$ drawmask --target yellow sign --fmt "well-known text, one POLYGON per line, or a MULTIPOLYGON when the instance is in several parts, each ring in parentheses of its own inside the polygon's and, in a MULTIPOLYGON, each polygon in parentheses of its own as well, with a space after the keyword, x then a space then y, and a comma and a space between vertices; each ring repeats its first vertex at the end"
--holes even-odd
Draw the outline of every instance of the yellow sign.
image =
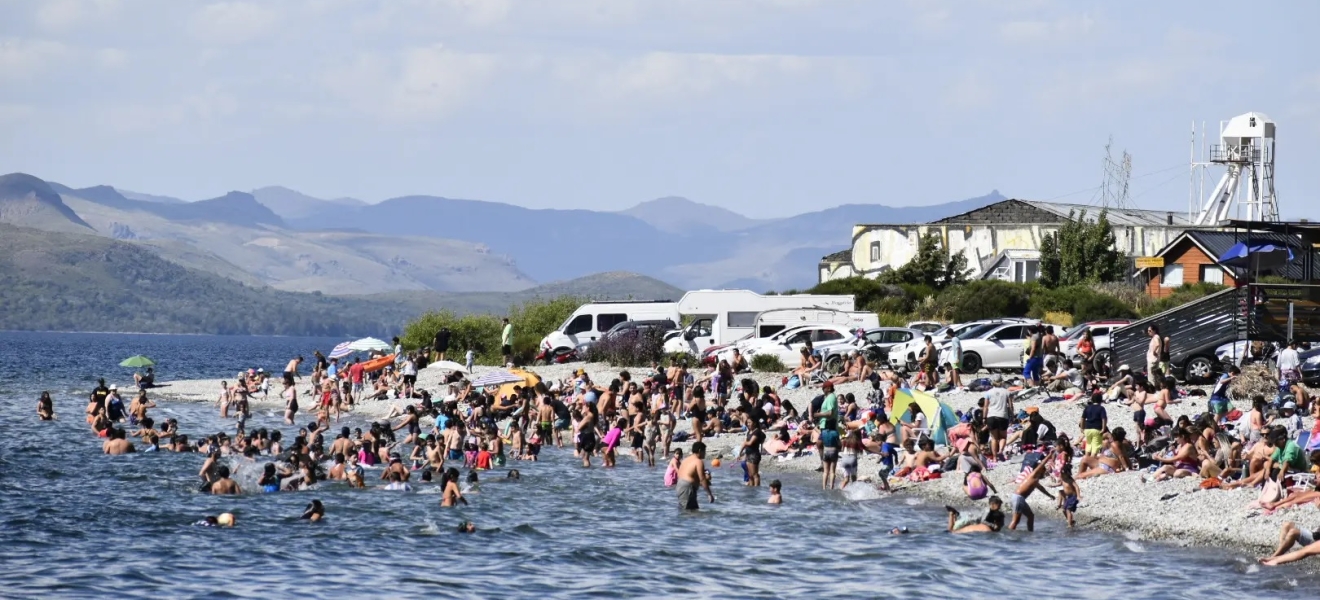
POLYGON ((1165 266, 1164 257, 1139 257, 1135 259, 1135 265, 1137 269, 1157 268, 1161 268, 1165 266))

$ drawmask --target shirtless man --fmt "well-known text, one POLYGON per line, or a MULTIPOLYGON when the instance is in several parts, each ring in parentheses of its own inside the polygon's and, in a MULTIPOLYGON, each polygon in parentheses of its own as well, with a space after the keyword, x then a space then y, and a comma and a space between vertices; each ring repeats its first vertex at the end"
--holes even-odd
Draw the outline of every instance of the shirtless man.
POLYGON ((706 449, 704 442, 697 441, 693 444, 689 453, 680 464, 678 471, 677 492, 680 510, 698 510, 697 493, 698 487, 705 489, 710 502, 714 502, 715 498, 710 487, 710 480, 704 464, 706 449))
POLYGON ((1027 498, 1037 489, 1051 499, 1056 499, 1041 484, 1041 480, 1047 472, 1048 465, 1052 463, 1057 452, 1051 451, 1034 468, 1017 488, 1011 500, 1013 515, 1009 528, 1014 531, 1024 515, 1027 519, 1027 531, 1034 531, 1034 513, 1027 502, 1027 498))
POLYGON ((147 416, 147 410, 158 406, 147 398, 145 391, 140 391, 131 403, 129 408, 130 420, 134 423, 141 423, 147 416))
POLYGON ((135 452, 136 450, 132 443, 127 440, 124 430, 112 427, 109 431, 109 438, 103 445, 103 453, 110 455, 121 455, 135 452))
POLYGON ((295 379, 300 378, 298 371, 298 367, 303 360, 303 356, 297 356, 289 361, 286 366, 283 373, 283 382, 286 387, 291 387, 295 385, 295 379))
POLYGON ((210 492, 214 495, 235 495, 243 493, 237 483, 230 479, 230 471, 228 466, 222 465, 216 468, 218 478, 210 485, 210 492))
POLYGON ((382 472, 381 480, 386 480, 393 474, 395 481, 406 482, 409 480, 410 474, 407 468, 403 465, 399 456, 396 454, 391 456, 388 466, 382 472))
POLYGON ((554 422, 556 418, 556 411, 548 394, 542 394, 539 398, 539 402, 537 412, 537 418, 536 431, 541 440, 542 444, 549 444, 553 436, 557 446, 562 448, 562 438, 559 432, 554 426, 554 422))

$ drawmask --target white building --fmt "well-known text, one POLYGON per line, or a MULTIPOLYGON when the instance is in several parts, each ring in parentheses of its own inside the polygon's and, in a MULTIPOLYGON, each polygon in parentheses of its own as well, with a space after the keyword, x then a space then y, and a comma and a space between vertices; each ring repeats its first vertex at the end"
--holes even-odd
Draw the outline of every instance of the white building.
MULTIPOLYGON (((1011 199, 926 224, 860 224, 853 227, 851 250, 825 256, 819 265, 818 274, 820 282, 852 276, 875 277, 888 270, 899 268, 915 257, 921 237, 933 231, 951 253, 963 252, 967 258, 971 278, 991 278, 1022 282, 1036 280, 1039 272, 1039 248, 1044 235, 1056 232, 1072 213, 1075 218, 1085 211, 1086 220, 1095 220, 1101 209, 1095 206, 1054 203, 1011 199)), ((1185 213, 1147 210, 1110 208, 1107 215, 1115 236, 1117 249, 1130 257, 1153 256, 1181 233, 1192 228, 1185 213)))

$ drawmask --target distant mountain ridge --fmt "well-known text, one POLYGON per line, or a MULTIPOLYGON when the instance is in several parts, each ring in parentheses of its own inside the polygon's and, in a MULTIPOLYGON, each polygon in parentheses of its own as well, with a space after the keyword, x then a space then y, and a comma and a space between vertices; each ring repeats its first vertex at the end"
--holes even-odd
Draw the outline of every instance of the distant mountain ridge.
POLYGON ((179 221, 212 222, 238 224, 264 224, 284 227, 283 219, 248 193, 232 191, 220 197, 193 202, 173 203, 130 199, 111 186, 101 185, 79 189, 75 189, 53 182, 50 187, 59 193, 75 196, 110 207, 122 210, 147 212, 167 219, 179 221))
POLYGON ((91 233, 94 229, 63 202, 60 196, 47 182, 30 175, 18 173, 0 176, 0 221, 17 225, 41 228, 52 231, 81 232, 91 233))
POLYGON ((690 234, 708 230, 723 232, 737 231, 750 228, 764 222, 749 218, 731 210, 720 207, 695 202, 686 198, 671 196, 643 202, 631 208, 619 212, 643 221, 664 232, 682 234, 690 234))

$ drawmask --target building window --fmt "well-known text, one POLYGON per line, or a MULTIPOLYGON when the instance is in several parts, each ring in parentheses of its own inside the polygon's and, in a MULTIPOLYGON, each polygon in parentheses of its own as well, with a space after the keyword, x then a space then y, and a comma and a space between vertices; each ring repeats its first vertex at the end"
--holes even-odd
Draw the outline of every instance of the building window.
POLYGON ((1203 265, 1201 268, 1201 276, 1200 281, 1205 283, 1224 285, 1224 272, 1220 267, 1213 265, 1203 265))
POLYGON ((880 242, 872 242, 870 246, 870 259, 872 262, 876 262, 880 261, 880 242))
POLYGON ((1183 265, 1174 263, 1164 266, 1162 274, 1160 286, 1166 288, 1182 286, 1184 281, 1183 269, 1183 265))

